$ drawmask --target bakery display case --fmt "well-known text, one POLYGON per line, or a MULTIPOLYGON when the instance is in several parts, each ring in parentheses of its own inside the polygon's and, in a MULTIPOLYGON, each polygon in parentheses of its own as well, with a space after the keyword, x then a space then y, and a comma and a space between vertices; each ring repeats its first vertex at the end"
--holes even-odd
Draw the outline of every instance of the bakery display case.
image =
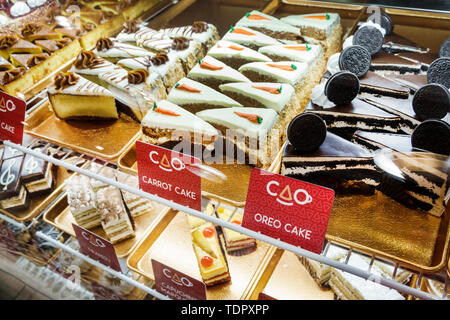
MULTIPOLYGON (((448 188, 450 119, 449 66, 450 12, 444 1, 423 2, 263 0, 189 0, 33 1, 2 1, 0 7, 0 91, 26 101, 22 144, 4 140, 0 147, 0 271, 20 280, 45 298, 59 300, 166 300, 174 297, 161 288, 161 276, 155 268, 155 261, 169 267, 202 286, 205 300, 443 300, 449 297, 450 192, 448 188), (246 203, 258 184, 251 180, 256 169, 333 190, 334 196, 320 252, 314 252, 249 227, 246 203), (199 206, 184 205, 165 196, 144 191, 143 174, 149 161, 167 172, 186 169, 201 181, 199 206), (179 166, 153 152, 142 161, 142 144, 178 151, 181 141, 189 141, 183 153, 200 158, 199 163, 179 166)), ((309 204, 320 194, 307 195, 303 202, 287 187, 276 200, 309 204)), ((176 179, 160 182, 152 170, 147 184, 166 190, 177 184, 176 179)), ((8 112, 8 104, 0 99, 0 111, 8 112)), ((260 201, 270 203, 271 190, 260 201)))

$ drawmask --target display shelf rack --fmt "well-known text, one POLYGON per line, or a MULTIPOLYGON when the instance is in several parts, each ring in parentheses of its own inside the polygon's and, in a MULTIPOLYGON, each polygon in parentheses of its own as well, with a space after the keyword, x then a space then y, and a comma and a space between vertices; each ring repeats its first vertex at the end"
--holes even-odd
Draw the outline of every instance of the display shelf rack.
MULTIPOLYGON (((66 153, 64 157, 60 159, 36 151, 31 148, 39 141, 37 140, 26 147, 6 141, 5 140, 4 145, 10 147, 65 168, 68 170, 84 175, 120 189, 151 200, 174 209, 205 220, 212 223, 235 231, 295 254, 352 274, 367 280, 373 281, 377 283, 418 299, 433 300, 444 299, 447 295, 449 281, 448 276, 443 280, 445 290, 442 297, 438 297, 422 290, 416 285, 410 286, 398 283, 394 280, 396 273, 399 268, 407 269, 398 263, 394 263, 394 271, 391 279, 384 278, 370 272, 374 260, 379 260, 390 263, 384 259, 380 259, 374 255, 370 256, 371 262, 368 270, 363 270, 347 264, 351 255, 357 251, 347 247, 347 256, 344 262, 339 262, 326 257, 326 253, 329 243, 325 246, 325 249, 322 254, 316 254, 303 249, 243 227, 230 222, 232 217, 228 222, 207 214, 145 192, 133 187, 105 177, 99 174, 86 169, 87 166, 79 167, 63 160, 77 153, 73 151, 57 147, 56 151, 63 149, 66 153)), ((135 280, 129 275, 125 275, 110 268, 84 255, 42 232, 37 232, 37 236, 45 241, 51 243, 56 247, 66 251, 107 272, 120 279, 129 283, 151 295, 159 299, 170 299, 153 289, 135 280)), ((115 166, 103 160, 80 154, 78 160, 93 161, 108 166, 115 166)), ((422 273, 411 270, 407 270, 417 277, 417 284, 426 276, 422 273)), ((25 225, 18 223, 7 217, 0 215, 0 219, 10 222, 20 227, 25 225)), ((45 213, 45 209, 41 214, 34 218, 34 220, 39 219, 45 213)), ((117 173, 121 170, 116 166, 117 173)), ((52 146, 49 142, 48 146, 52 146)))

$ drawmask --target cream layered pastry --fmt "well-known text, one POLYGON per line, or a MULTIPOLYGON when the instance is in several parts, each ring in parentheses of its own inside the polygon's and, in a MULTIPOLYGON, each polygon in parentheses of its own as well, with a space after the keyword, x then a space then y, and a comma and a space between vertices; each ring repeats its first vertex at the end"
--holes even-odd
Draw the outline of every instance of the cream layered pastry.
POLYGON ((221 109, 210 109, 199 112, 195 115, 210 123, 221 132, 226 148, 226 154, 228 158, 236 159, 238 163, 243 163, 253 165, 260 167, 265 167, 269 165, 276 152, 280 147, 280 137, 282 133, 272 129, 276 126, 278 119, 277 113, 272 109, 237 107, 221 109))
MULTIPOLYGON (((145 198, 136 195, 132 193, 121 190, 122 194, 125 204, 129 210, 131 215, 133 219, 146 214, 153 212, 153 206, 151 201, 145 198)), ((133 187, 137 189, 139 188, 139 181, 137 177, 126 174, 118 174, 116 179, 120 182, 133 187)))
POLYGON ((221 40, 216 43, 217 44, 208 51, 207 55, 219 60, 234 69, 239 69, 242 65, 253 62, 272 62, 272 59, 262 54, 257 51, 241 45, 225 40, 221 40))
MULTIPOLYGON (((86 169, 96 174, 102 175, 104 177, 110 179, 115 179, 115 169, 105 164, 103 165, 92 161, 86 169)), ((110 185, 106 183, 98 180, 94 178, 90 178, 89 180, 90 184, 94 191, 95 192, 96 192, 102 188, 109 186, 110 185)))
POLYGON ((125 112, 131 116, 136 120, 140 122, 148 111, 153 105, 153 103, 165 98, 166 98, 166 91, 160 75, 155 72, 151 73, 146 69, 137 69, 132 71, 128 71, 120 67, 113 70, 99 74, 99 78, 107 84, 107 87, 113 95, 121 104, 125 112))
POLYGON ((110 241, 114 244, 134 236, 135 234, 131 218, 123 202, 120 190, 111 186, 109 187, 103 188, 97 191, 96 194, 98 206, 98 211, 101 216, 101 224, 110 241))
POLYGON ((254 50, 258 50, 262 47, 272 45, 278 45, 283 44, 276 39, 271 37, 252 29, 244 27, 240 27, 236 26, 231 28, 222 38, 222 40, 233 42, 247 47, 254 50))
POLYGON ((23 156, 21 155, 12 156, 8 157, 4 151, 0 171, 0 208, 12 212, 19 211, 25 209, 29 206, 29 195, 27 190, 21 182, 21 173, 23 162, 23 156))
POLYGON ((95 119, 102 119, 107 120, 114 119, 118 119, 118 112, 116 106, 114 95, 108 90, 82 77, 71 72, 59 73, 55 78, 55 83, 48 90, 48 95, 51 107, 57 117, 64 120, 95 119))
MULTIPOLYGON (((229 254, 234 252, 241 251, 244 249, 252 248, 256 247, 256 240, 247 236, 226 228, 221 228, 224 236, 226 249, 229 254)), ((243 217, 243 213, 220 206, 217 208, 211 203, 209 203, 205 210, 205 213, 210 215, 215 214, 219 219, 233 223, 238 225, 242 224, 243 217)))
POLYGON ((221 108, 242 107, 242 105, 236 101, 221 93, 199 82, 187 78, 183 78, 172 88, 167 98, 167 100, 184 108, 193 113, 208 109, 217 108, 221 108))
POLYGON ((219 91, 219 86, 223 84, 235 82, 244 83, 250 83, 250 80, 242 74, 236 70, 228 66, 224 63, 210 56, 206 56, 201 59, 197 65, 188 73, 187 77, 191 79, 201 83, 215 90, 219 91))
POLYGON ((241 27, 246 27, 260 32, 276 39, 289 40, 295 41, 302 35, 301 31, 298 27, 294 26, 274 17, 255 10, 253 10, 240 19, 236 24, 236 26, 241 27))
POLYGON ((141 123, 143 137, 143 141, 155 145, 161 146, 170 149, 186 139, 193 145, 203 145, 208 146, 217 138, 218 132, 209 124, 200 118, 191 113, 185 109, 169 101, 163 100, 154 105, 154 106, 145 116, 141 123))
POLYGON ((65 187, 69 209, 78 226, 88 229, 101 225, 101 214, 97 210, 97 202, 95 194, 87 176, 79 175, 75 175, 65 181, 65 187))
POLYGON ((212 286, 218 284, 227 282, 231 280, 227 263, 214 226, 212 223, 205 223, 191 230, 192 242, 193 247, 196 257, 202 279, 206 286, 212 286))

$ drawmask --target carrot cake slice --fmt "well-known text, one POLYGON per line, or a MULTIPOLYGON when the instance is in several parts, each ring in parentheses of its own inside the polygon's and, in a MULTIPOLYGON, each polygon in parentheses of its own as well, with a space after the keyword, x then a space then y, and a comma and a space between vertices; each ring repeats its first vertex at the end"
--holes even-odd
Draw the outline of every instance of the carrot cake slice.
POLYGON ((216 45, 209 50, 208 55, 216 59, 221 61, 232 68, 239 69, 242 65, 253 62, 272 62, 272 59, 262 54, 257 51, 230 41, 221 40, 216 43, 216 45))
POLYGON ((276 130, 272 130, 276 125, 279 118, 276 112, 272 109, 239 107, 234 108, 216 109, 211 109, 198 112, 197 116, 210 123, 220 131, 226 147, 226 152, 227 158, 236 159, 238 163, 243 163, 263 167, 271 163, 271 155, 277 153, 271 149, 279 143, 280 134, 277 134, 276 130))
POLYGON ((217 108, 242 107, 242 105, 234 100, 223 94, 201 83, 187 78, 182 78, 172 89, 168 95, 167 100, 180 106, 193 113, 208 109, 217 108))
POLYGON ((276 39, 271 37, 252 29, 244 27, 240 27, 236 26, 237 27, 231 27, 231 29, 223 36, 222 40, 224 40, 237 43, 250 48, 254 50, 258 50, 262 47, 272 45, 278 45, 283 44, 276 39))
POLYGON ((255 10, 247 13, 247 14, 236 23, 236 26, 241 27, 247 27, 260 32, 266 35, 276 39, 289 40, 296 40, 302 34, 299 28, 274 17, 255 10))
POLYGON ((311 13, 313 14, 296 15, 292 15, 279 19, 282 21, 300 29, 302 36, 305 36, 320 40, 324 40, 326 45, 325 51, 328 58, 335 53, 339 52, 342 41, 342 37, 343 31, 339 14, 333 13, 321 13, 323 14, 311 13))
POLYGON ((151 144, 160 146, 171 149, 176 145, 180 143, 182 139, 189 138, 192 145, 197 144, 201 144, 207 146, 214 141, 218 134, 217 130, 211 125, 200 118, 179 106, 166 100, 162 100, 154 105, 152 109, 145 116, 141 123, 143 135, 143 141, 151 144))
POLYGON ((139 69, 131 71, 118 67, 113 70, 99 74, 99 78, 103 81, 108 84, 108 89, 112 92, 114 96, 121 104, 122 109, 140 123, 141 121, 149 109, 152 108, 154 102, 165 99, 166 93, 164 85, 159 74, 155 73, 151 73, 145 69, 139 69))
POLYGON ((236 70, 228 66, 224 63, 210 56, 205 56, 189 73, 187 77, 193 80, 197 81, 214 89, 215 90, 219 90, 219 86, 223 84, 234 82, 250 83, 251 81, 246 77, 242 74, 236 70))
POLYGON ((323 50, 321 46, 312 44, 304 43, 306 44, 284 45, 279 45, 267 46, 260 49, 259 48, 259 52, 269 57, 274 61, 296 61, 303 62, 307 63, 310 67, 314 67, 318 61, 323 60, 323 50))

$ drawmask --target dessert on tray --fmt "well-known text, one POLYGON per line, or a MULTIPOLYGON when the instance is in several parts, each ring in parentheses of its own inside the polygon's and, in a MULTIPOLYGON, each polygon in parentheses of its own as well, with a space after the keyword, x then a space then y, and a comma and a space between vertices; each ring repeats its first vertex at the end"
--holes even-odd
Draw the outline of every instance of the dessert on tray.
POLYGON ((266 46, 259 49, 259 52, 269 57, 274 61, 295 61, 307 63, 311 68, 320 68, 323 66, 324 62, 323 50, 321 46, 307 43, 301 44, 277 45, 266 46))
POLYGON ((231 29, 223 36, 222 40, 233 42, 245 46, 249 48, 257 51, 262 47, 272 45, 279 45, 283 43, 271 37, 252 29, 244 27, 240 27, 236 26, 237 27, 231 27, 231 29))
MULTIPOLYGON (((128 208, 133 219, 146 214, 153 212, 153 206, 151 201, 147 199, 128 192, 121 190, 125 204, 128 208)), ((137 177, 128 174, 124 174, 119 172, 120 174, 117 175, 117 180, 120 182, 139 189, 139 182, 137 177)))

